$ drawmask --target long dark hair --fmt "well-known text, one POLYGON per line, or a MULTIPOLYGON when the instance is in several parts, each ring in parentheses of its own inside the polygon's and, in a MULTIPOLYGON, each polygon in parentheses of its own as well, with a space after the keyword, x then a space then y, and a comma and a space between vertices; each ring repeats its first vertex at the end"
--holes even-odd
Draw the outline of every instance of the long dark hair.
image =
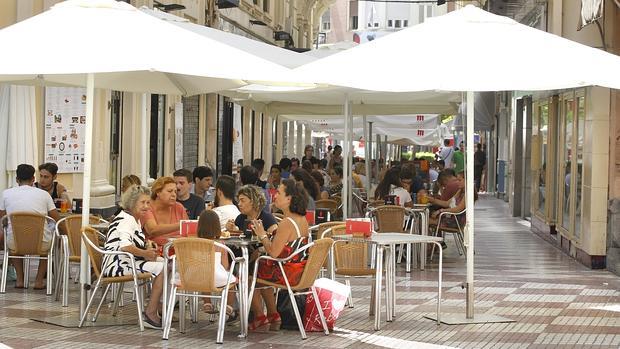
POLYGON ((201 238, 212 239, 219 239, 221 232, 221 228, 220 224, 219 217, 213 210, 204 210, 200 215, 198 221, 197 236, 201 238))
POLYGON ((290 178, 282 181, 282 185, 284 185, 285 189, 285 195, 291 197, 291 200, 289 210, 294 213, 304 216, 306 215, 306 212, 308 200, 308 194, 302 184, 298 184, 294 179, 290 178))
POLYGON ((316 181, 306 170, 302 169, 298 169, 294 171, 293 170, 292 174, 296 181, 302 181, 304 187, 310 196, 314 199, 318 199, 320 192, 320 188, 316 181))
POLYGON ((382 199, 389 194, 391 189, 391 185, 401 187, 400 174, 401 169, 397 167, 393 167, 388 170, 383 179, 378 185, 375 191, 375 199, 382 199))

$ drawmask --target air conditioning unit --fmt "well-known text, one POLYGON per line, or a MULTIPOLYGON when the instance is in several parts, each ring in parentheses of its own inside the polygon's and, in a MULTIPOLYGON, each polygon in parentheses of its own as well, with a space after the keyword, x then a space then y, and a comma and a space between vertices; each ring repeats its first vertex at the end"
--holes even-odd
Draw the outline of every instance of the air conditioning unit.
POLYGON ((223 9, 228 8, 239 7, 239 0, 217 0, 217 4, 218 8, 223 9))

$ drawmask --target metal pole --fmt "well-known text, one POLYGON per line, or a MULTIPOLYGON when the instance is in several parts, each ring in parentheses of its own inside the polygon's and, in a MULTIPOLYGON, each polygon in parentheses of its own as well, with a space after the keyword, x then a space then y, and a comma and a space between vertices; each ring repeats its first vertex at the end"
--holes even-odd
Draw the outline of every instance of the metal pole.
POLYGON ((468 90, 467 95, 467 140, 466 145, 467 149, 466 164, 466 221, 467 219, 465 234, 466 234, 467 260, 466 298, 466 319, 473 319, 474 315, 474 189, 474 146, 474 92, 468 90))
POLYGON ((343 205, 343 219, 347 220, 348 216, 348 210, 349 184, 350 180, 349 176, 350 158, 349 160, 350 152, 350 138, 349 129, 351 126, 349 123, 349 116, 350 112, 349 98, 348 94, 345 94, 344 99, 343 114, 345 123, 344 126, 344 140, 342 158, 343 156, 343 191, 341 196, 343 205))
MULTIPOLYGON (((86 106, 85 137, 84 169, 83 176, 83 192, 82 215, 82 228, 89 225, 91 181, 92 148, 94 104, 94 73, 89 73, 87 77, 86 106)), ((90 262, 85 243, 81 240, 80 284, 80 318, 83 316, 87 302, 87 292, 86 288, 90 283, 90 262)))

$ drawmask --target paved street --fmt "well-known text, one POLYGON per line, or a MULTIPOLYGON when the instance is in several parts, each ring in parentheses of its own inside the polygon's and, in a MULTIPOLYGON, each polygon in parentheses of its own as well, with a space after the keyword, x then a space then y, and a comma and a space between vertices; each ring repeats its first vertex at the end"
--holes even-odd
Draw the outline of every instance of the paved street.
MULTIPOLYGON (((584 267, 529 231, 528 223, 508 217, 506 203, 483 196, 476 205, 476 312, 494 314, 514 319, 516 323, 473 325, 438 325, 422 316, 435 312, 436 260, 423 272, 417 270, 409 275, 404 272, 404 265, 398 266, 396 320, 392 323, 384 323, 381 331, 372 331, 373 321, 368 315, 371 279, 358 279, 353 281, 354 309, 345 309, 334 332, 328 336, 312 332, 307 340, 302 341, 298 332, 291 331, 251 333, 247 339, 241 340, 236 337, 238 324, 227 327, 224 348, 286 348, 296 346, 323 348, 525 348, 619 348, 620 341, 620 279, 606 271, 593 271, 584 267)), ((148 329, 141 333, 136 325, 93 327, 81 329, 61 327, 30 320, 36 318, 67 316, 77 318, 77 287, 72 288, 69 308, 64 308, 40 291, 14 289, 9 281, 6 294, 0 296, 0 342, 15 348, 166 348, 215 347, 215 324, 210 324, 203 316, 198 324, 190 324, 187 334, 179 334, 174 329, 168 341, 161 341, 161 332, 148 329)), ((449 236, 445 261, 443 313, 464 313, 465 291, 460 287, 465 278, 465 259, 456 254, 453 239, 449 236)), ((135 307, 127 293, 121 317, 132 321, 135 317, 135 307)), ((109 317, 109 310, 105 309, 100 316, 101 321, 109 317)))

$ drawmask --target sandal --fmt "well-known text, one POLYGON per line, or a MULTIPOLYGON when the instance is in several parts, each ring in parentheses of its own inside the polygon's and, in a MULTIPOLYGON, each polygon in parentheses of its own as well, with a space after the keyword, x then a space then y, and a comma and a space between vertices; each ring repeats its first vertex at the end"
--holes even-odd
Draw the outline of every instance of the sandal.
POLYGON ((213 304, 211 303, 204 303, 203 306, 203 311, 208 314, 216 314, 218 313, 213 306, 213 304))
POLYGON ((226 315, 227 319, 226 321, 227 323, 236 321, 237 320, 239 316, 238 312, 233 309, 230 305, 227 305, 226 308, 226 315))
POLYGON ((269 321, 267 317, 268 316, 262 315, 255 317, 254 321, 253 321, 248 325, 248 329, 251 331, 255 331, 259 329, 268 325, 269 325, 269 321))
POLYGON ((148 328, 160 330, 162 329, 162 324, 161 322, 157 322, 148 317, 148 315, 147 314, 143 312, 142 314, 143 316, 143 325, 148 328))
POLYGON ((268 316, 268 318, 270 325, 270 331, 278 331, 280 330, 282 321, 281 318, 280 314, 276 312, 268 316))

